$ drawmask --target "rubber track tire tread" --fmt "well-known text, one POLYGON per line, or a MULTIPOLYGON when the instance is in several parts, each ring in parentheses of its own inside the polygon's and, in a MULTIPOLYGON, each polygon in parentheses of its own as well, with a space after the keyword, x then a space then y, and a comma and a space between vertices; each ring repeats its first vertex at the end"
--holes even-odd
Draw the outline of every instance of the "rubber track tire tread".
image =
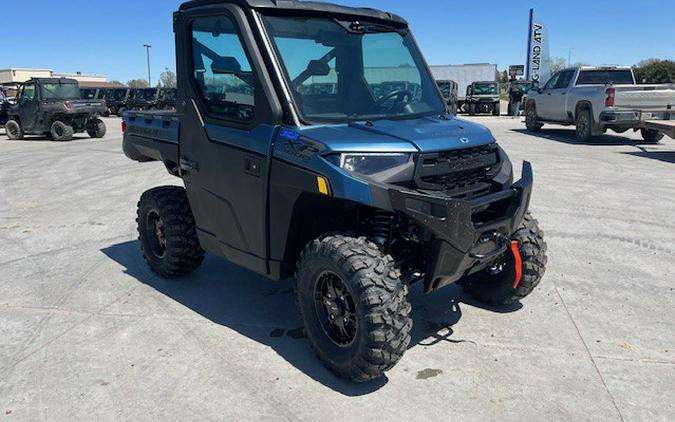
MULTIPOLYGON (((377 245, 363 237, 355 237, 337 234, 324 237, 311 241, 302 253, 298 263, 296 291, 296 296, 309 340, 313 348, 326 367, 337 375, 354 382, 364 382, 379 378, 387 371, 394 367, 404 354, 411 340, 412 319, 410 318, 411 306, 407 300, 408 287, 400 281, 400 273, 392 257, 381 252, 377 245), (312 315, 306 315, 301 302, 306 299, 303 295, 303 288, 311 287, 309 299, 313 301, 313 291, 315 283, 314 272, 311 263, 327 258, 342 270, 340 275, 351 291, 360 317, 357 337, 353 344, 354 350, 350 351, 351 357, 347 364, 337 364, 329 358, 313 336, 308 324, 312 319, 312 315)), ((331 341, 321 330, 322 341, 331 341)), ((314 309, 312 302, 309 309, 314 309)))
POLYGON ((139 237, 144 259, 153 271, 163 277, 172 277, 190 274, 198 268, 204 259, 205 253, 200 245, 196 229, 196 225, 185 189, 177 186, 162 186, 144 192, 138 204, 137 220, 139 237), (160 259, 156 258, 151 251, 146 251, 145 244, 143 240, 143 227, 141 223, 145 218, 146 207, 157 210, 164 224, 167 244, 165 255, 160 259))
POLYGON ((521 225, 510 239, 518 241, 522 262, 522 275, 521 280, 517 288, 513 288, 514 280, 513 275, 501 274, 497 276, 489 276, 482 273, 475 274, 459 282, 465 292, 478 301, 494 305, 510 305, 528 296, 539 284, 545 272, 548 259, 546 255, 547 247, 543 231, 539 228, 537 220, 528 212, 525 216, 521 225))

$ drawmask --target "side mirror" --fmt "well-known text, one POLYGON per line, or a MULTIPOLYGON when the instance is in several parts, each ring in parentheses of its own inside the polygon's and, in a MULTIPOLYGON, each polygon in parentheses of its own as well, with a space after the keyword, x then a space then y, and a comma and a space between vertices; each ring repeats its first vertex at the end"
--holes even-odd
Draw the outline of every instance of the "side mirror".
POLYGON ((312 60, 309 64, 306 71, 309 76, 328 76, 331 70, 328 64, 320 60, 312 60))

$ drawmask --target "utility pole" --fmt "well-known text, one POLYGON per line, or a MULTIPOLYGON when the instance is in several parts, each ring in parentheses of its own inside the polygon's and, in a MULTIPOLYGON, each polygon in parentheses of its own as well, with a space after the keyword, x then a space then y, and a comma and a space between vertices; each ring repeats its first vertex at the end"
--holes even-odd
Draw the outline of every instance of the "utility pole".
POLYGON ((151 87, 152 87, 151 76, 150 57, 150 48, 152 48, 152 45, 146 44, 144 44, 145 49, 146 47, 147 57, 148 77, 148 86, 151 87))
POLYGON ((568 53, 568 59, 567 66, 569 67, 571 66, 571 62, 572 48, 569 48, 568 53))

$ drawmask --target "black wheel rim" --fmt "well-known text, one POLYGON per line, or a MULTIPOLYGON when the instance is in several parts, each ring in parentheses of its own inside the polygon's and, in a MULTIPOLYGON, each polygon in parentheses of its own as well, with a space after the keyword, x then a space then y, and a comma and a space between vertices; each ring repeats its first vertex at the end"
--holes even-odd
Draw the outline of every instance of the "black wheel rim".
POLYGON ((315 308, 319 322, 325 334, 332 342, 341 347, 346 347, 352 344, 356 338, 358 327, 358 318, 354 301, 352 296, 343 280, 336 274, 329 271, 325 271, 318 276, 315 284, 314 295, 315 308))
POLYGON ((19 131, 18 127, 15 125, 11 124, 8 129, 12 137, 18 137, 19 131))
POLYGON ((158 258, 163 258, 166 252, 166 239, 163 222, 159 214, 156 210, 152 210, 147 214, 146 221, 145 235, 151 253, 158 258))
POLYGON ((63 128, 61 126, 57 125, 54 129, 55 132, 59 137, 63 135, 63 128))

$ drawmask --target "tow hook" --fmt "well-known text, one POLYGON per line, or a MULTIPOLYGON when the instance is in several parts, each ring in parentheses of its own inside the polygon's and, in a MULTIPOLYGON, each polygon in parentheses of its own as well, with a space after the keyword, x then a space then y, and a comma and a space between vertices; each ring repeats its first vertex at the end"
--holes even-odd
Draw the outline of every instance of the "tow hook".
POLYGON ((515 274, 515 279, 513 287, 515 290, 521 282, 523 269, 522 266, 522 258, 520 253, 518 241, 511 241, 511 250, 514 258, 515 274))

